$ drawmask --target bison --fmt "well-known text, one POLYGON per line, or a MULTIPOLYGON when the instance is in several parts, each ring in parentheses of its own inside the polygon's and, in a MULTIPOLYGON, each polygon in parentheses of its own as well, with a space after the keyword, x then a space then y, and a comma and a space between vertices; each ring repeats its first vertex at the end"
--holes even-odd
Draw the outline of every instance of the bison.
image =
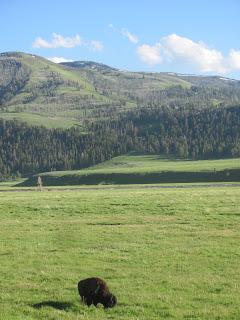
POLYGON ((110 292, 108 287, 105 281, 102 279, 95 277, 91 277, 93 278, 89 278, 79 281, 78 285, 78 289, 79 295, 80 295, 83 302, 89 306, 93 303, 95 307, 99 303, 101 303, 104 307, 105 308, 111 308, 115 306, 117 302, 117 298, 111 293, 110 292))

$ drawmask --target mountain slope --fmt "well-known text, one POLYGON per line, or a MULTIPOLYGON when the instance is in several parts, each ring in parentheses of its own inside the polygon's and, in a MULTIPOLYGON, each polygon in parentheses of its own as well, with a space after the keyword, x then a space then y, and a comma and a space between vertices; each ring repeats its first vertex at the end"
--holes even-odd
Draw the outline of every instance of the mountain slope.
POLYGON ((65 128, 75 125, 82 126, 85 120, 95 121, 104 119, 117 118, 119 114, 137 107, 155 107, 166 106, 174 109, 178 108, 195 109, 222 107, 240 104, 240 82, 225 78, 217 77, 203 77, 170 73, 154 73, 122 71, 99 63, 88 61, 81 61, 59 64, 54 63, 35 55, 16 52, 0 54, 0 117, 6 119, 16 119, 22 121, 26 121, 31 124, 43 125, 47 127, 60 127, 65 128))
POLYGON ((43 123, 49 117, 56 118, 58 122, 61 119, 72 119, 74 122, 79 121, 94 109, 99 107, 112 105, 117 103, 110 97, 106 97, 98 93, 90 82, 83 78, 79 72, 51 62, 38 56, 21 53, 6 53, 0 55, 0 100, 1 116, 7 118, 16 117, 24 120, 25 115, 38 115, 39 118, 43 116, 43 123))
POLYGON ((27 175, 45 171, 64 170, 73 170, 82 168, 108 160, 115 156, 134 151, 143 154, 161 154, 190 159, 200 159, 240 157, 240 137, 239 133, 240 123, 240 107, 220 108, 213 110, 206 109, 194 111, 163 109, 151 109, 147 108, 122 114, 115 120, 101 121, 86 124, 86 130, 84 134, 77 127, 66 130, 60 129, 49 129, 37 126, 36 127, 13 121, 0 121, 0 179, 5 177, 27 175))
POLYGON ((220 105, 226 105, 226 106, 238 104, 240 100, 240 81, 232 79, 215 76, 198 76, 182 74, 162 72, 158 73, 136 72, 123 71, 101 64, 94 62, 89 62, 80 61, 76 62, 69 62, 62 64, 78 71, 93 84, 97 91, 105 95, 114 94, 114 96, 124 99, 128 99, 140 106, 156 106, 173 104, 178 105, 188 104, 196 108, 202 108, 220 105))

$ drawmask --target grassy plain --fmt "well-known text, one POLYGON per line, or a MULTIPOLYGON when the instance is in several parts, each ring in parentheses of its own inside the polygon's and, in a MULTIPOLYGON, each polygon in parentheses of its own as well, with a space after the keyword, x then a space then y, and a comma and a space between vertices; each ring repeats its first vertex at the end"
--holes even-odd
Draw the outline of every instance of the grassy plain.
POLYGON ((213 171, 214 169, 219 170, 238 168, 240 168, 240 158, 223 159, 207 160, 188 160, 184 159, 168 158, 164 156, 158 155, 142 155, 128 154, 126 155, 119 156, 92 167, 87 170, 91 172, 96 171, 102 173, 108 172, 113 173, 122 173, 120 172, 129 173, 143 173, 148 172, 171 171, 213 171))
MULTIPOLYGON (((63 185, 98 184, 142 184, 146 183, 150 184, 159 183, 168 183, 207 182, 235 182, 240 181, 240 158, 211 160, 200 160, 196 161, 180 159, 168 158, 157 155, 140 155, 129 154, 117 157, 110 160, 83 170, 67 171, 55 171, 42 174, 45 185, 63 185)), ((36 176, 26 181, 24 185, 36 185, 36 176)))
POLYGON ((15 120, 25 122, 33 126, 42 126, 46 127, 50 129, 55 128, 61 128, 65 129, 70 128, 74 126, 80 126, 79 121, 78 123, 76 119, 71 119, 69 118, 67 119, 63 117, 52 117, 40 115, 32 113, 16 112, 6 112, 0 114, 0 117, 6 120, 15 120))
POLYGON ((140 189, 136 188, 127 190, 110 190, 21 192, 0 194, 0 320, 67 319, 101 320, 110 319, 134 320, 165 319, 240 319, 240 275, 239 270, 240 258, 239 235, 240 221, 240 187, 196 189, 140 189), (119 302, 117 308, 106 310, 102 308, 86 307, 80 303, 76 287, 78 280, 86 277, 95 275, 105 278, 108 282, 113 293, 117 295, 119 302))

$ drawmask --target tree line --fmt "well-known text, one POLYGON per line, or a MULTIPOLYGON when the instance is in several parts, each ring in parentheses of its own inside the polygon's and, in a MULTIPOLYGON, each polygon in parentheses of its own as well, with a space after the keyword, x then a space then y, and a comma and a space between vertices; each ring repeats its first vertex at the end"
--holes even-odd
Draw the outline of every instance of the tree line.
POLYGON ((68 129, 48 129, 44 127, 30 126, 22 122, 0 120, 0 178, 29 175, 40 172, 55 170, 71 170, 83 168, 109 159, 115 156, 132 151, 143 153, 173 155, 177 157, 195 159, 229 157, 240 157, 240 106, 235 107, 198 110, 174 109, 166 107, 156 108, 145 107, 121 114, 115 119, 111 119, 94 122, 85 121, 85 133, 76 127, 68 129))

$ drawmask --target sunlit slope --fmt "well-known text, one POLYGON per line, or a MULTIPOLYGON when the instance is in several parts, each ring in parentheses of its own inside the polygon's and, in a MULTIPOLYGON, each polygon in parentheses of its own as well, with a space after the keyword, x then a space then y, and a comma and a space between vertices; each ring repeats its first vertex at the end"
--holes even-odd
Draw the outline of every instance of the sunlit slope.
MULTIPOLYGON (((161 156, 153 155, 123 155, 84 170, 68 171, 59 171, 49 172, 41 174, 45 185, 67 185, 90 184, 128 184, 175 183, 180 182, 184 183, 193 182, 235 182, 240 181, 240 158, 213 160, 201 160, 195 161, 165 158, 161 156)), ((37 175, 25 181, 22 185, 36 185, 37 175)))
POLYGON ((102 69, 93 69, 90 64, 87 69, 80 69, 53 63, 46 59, 35 55, 16 52, 9 53, 4 53, 0 55, 0 117, 7 119, 14 119, 34 124, 44 125, 48 127, 69 127, 77 123, 81 124, 84 119, 88 119, 95 120, 130 109, 137 106, 136 96, 134 92, 141 92, 141 95, 153 90, 160 90, 179 84, 186 88, 191 85, 185 81, 176 79, 171 79, 165 76, 155 76, 121 72, 104 65, 102 69), (111 88, 104 90, 104 86, 111 88))
POLYGON ((212 107, 219 107, 233 105, 240 102, 240 81, 235 80, 218 76, 204 76, 181 74, 170 72, 133 72, 124 70, 120 70, 107 66, 103 64, 90 61, 77 61, 73 62, 67 62, 62 64, 80 72, 93 84, 98 91, 104 94, 111 94, 124 100, 127 99, 135 102, 140 106, 157 107, 163 105, 173 107, 177 105, 182 107, 198 109, 212 107))
POLYGON ((219 77, 204 77, 178 74, 169 72, 152 73, 124 71, 99 63, 94 62, 78 61, 70 63, 56 64, 44 58, 30 54, 16 52, 0 53, 0 117, 7 119, 14 119, 48 127, 69 127, 83 124, 84 120, 97 121, 103 119, 114 119, 121 113, 136 108, 155 108, 164 107, 176 109, 197 109, 234 106, 240 104, 240 81, 219 77))
POLYGON ((124 99, 128 98, 133 100, 140 99, 150 93, 161 90, 161 91, 172 87, 179 87, 183 89, 190 88, 192 83, 179 77, 175 74, 165 73, 156 73, 134 72, 119 70, 99 63, 83 61, 75 61, 77 62, 62 63, 62 64, 80 72, 90 81, 95 83, 96 88, 103 93, 111 93, 124 99))
POLYGON ((93 110, 103 106, 107 107, 113 104, 113 99, 100 94, 96 91, 91 83, 81 76, 78 71, 68 69, 65 67, 51 62, 43 58, 33 55, 21 53, 9 53, 0 55, 0 93, 1 111, 0 116, 4 118, 16 118, 19 120, 25 120, 30 123, 36 123, 36 114, 39 118, 39 124, 44 124, 44 118, 52 118, 53 123, 46 126, 54 126, 54 118, 60 127, 64 126, 63 121, 59 121, 59 117, 70 121, 70 126, 77 121, 81 122, 83 118, 90 116, 93 110))

